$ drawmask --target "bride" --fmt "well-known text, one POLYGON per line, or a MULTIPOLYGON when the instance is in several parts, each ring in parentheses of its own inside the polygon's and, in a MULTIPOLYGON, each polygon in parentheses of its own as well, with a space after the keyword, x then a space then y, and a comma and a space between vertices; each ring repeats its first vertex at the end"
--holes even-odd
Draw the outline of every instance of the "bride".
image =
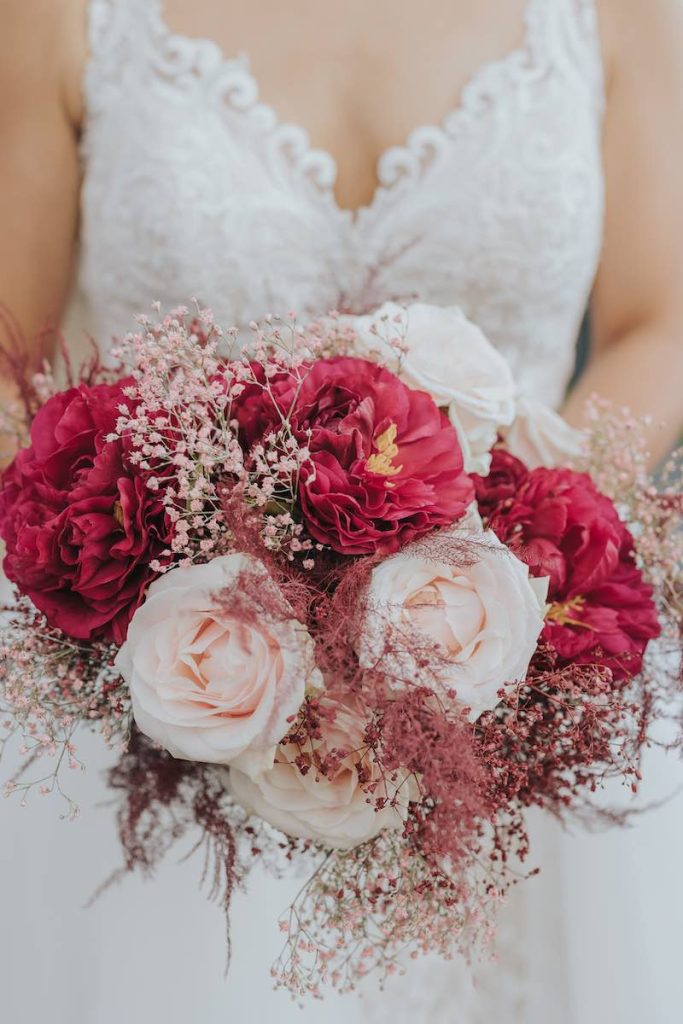
MULTIPOLYGON (((5 0, 0 9, 0 297, 16 314, 28 339, 38 335, 47 318, 61 319, 73 290, 84 324, 105 344, 157 298, 165 307, 197 297, 225 324, 244 324, 271 311, 369 310, 389 299, 460 305, 509 359, 527 397, 561 406, 570 421, 579 422, 584 397, 593 390, 656 418, 650 437, 654 460, 667 451, 679 429, 683 306, 683 20, 674 0, 428 0, 419 4, 373 1, 253 0, 5 0), (593 355, 580 383, 565 402, 580 323, 590 302, 593 355)), ((105 757, 85 736, 79 750, 90 771, 73 785, 84 811, 78 824, 60 824, 50 803, 21 812, 13 802, 3 803, 1 992, 8 1019, 79 1024, 246 1021, 276 1014, 278 1021, 431 1021, 437 1024, 580 1024, 676 1020, 681 998, 673 924, 682 912, 676 855, 683 837, 670 809, 651 815, 629 835, 569 839, 545 822, 536 826, 535 854, 544 874, 522 886, 502 915, 498 963, 472 973, 462 964, 417 963, 382 996, 372 991, 299 1009, 271 990, 267 968, 279 949, 275 921, 298 882, 256 876, 235 909, 233 968, 224 982, 222 921, 196 890, 198 865, 170 863, 151 885, 131 878, 83 912, 81 905, 118 862, 113 820, 100 774, 105 757)), ((653 800, 676 788, 676 779, 657 759, 653 800)))

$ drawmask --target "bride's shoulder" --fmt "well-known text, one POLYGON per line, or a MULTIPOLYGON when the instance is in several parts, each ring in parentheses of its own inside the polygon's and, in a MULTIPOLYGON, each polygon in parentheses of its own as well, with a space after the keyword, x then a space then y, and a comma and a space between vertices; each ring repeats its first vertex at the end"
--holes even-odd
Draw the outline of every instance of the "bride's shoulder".
POLYGON ((48 94, 58 100, 69 119, 78 124, 82 115, 82 78, 87 55, 87 36, 88 0, 0 0, 0 92, 6 103, 12 102, 15 108, 21 108, 35 100, 43 102, 48 94))
POLYGON ((638 73, 647 69, 656 75, 658 67, 665 72, 667 63, 680 64, 683 68, 683 2, 679 0, 595 0, 599 18, 606 67, 611 79, 625 69, 638 73))

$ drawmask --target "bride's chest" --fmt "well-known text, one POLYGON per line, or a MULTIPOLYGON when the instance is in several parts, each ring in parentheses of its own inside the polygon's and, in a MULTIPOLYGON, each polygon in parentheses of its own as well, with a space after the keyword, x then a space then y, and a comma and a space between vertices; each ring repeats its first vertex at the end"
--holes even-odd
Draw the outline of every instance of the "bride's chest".
POLYGON ((402 145, 390 147, 379 158, 375 196, 354 215, 338 206, 334 189, 338 167, 328 151, 312 148, 303 129, 283 122, 259 99, 256 81, 243 60, 227 60, 216 46, 164 34, 140 61, 125 40, 111 79, 95 61, 89 69, 89 118, 85 137, 81 284, 103 330, 124 330, 130 315, 157 298, 168 304, 196 298, 212 306, 222 320, 242 324, 269 313, 293 308, 303 315, 333 308, 368 309, 388 299, 460 304, 501 346, 527 360, 539 338, 562 331, 565 347, 583 310, 600 251, 603 193, 600 144, 601 102, 594 67, 561 59, 531 30, 523 46, 484 67, 471 79, 458 104, 440 124, 420 127, 402 145))
POLYGON ((279 0, 234 0, 226 7, 209 0, 197 0, 190 6, 183 0, 150 0, 160 11, 164 25, 172 24, 181 41, 200 36, 223 41, 223 52, 235 53, 235 39, 246 50, 262 97, 271 99, 281 122, 306 126, 313 146, 333 155, 336 167, 335 196, 341 207, 354 208, 369 204, 375 189, 377 164, 382 154, 405 140, 416 126, 438 122, 453 106, 463 87, 482 66, 519 44, 525 30, 531 0, 478 0, 425 0, 420 4, 396 5, 395 0, 350 0, 342 5, 326 0, 292 0, 284 6, 279 0))
POLYGON ((545 263, 560 247, 566 260, 587 255, 583 245, 594 230, 602 196, 599 120, 588 93, 550 80, 540 89, 521 75, 510 80, 506 91, 491 91, 495 81, 478 82, 439 126, 420 126, 403 145, 385 149, 377 165, 378 186, 370 202, 354 213, 339 207, 335 198, 336 162, 326 150, 312 148, 302 128, 279 121, 272 109, 258 101, 255 82, 244 62, 223 60, 201 77, 175 63, 173 74, 156 76, 119 93, 101 122, 94 121, 86 141, 88 167, 83 199, 86 240, 96 250, 117 245, 125 249, 128 268, 151 272, 155 267, 190 283, 224 267, 233 291, 241 276, 248 274, 247 289, 257 288, 259 279, 281 280, 290 295, 293 277, 313 275, 344 295, 364 267, 385 277, 422 261, 425 275, 444 276, 496 261, 507 265, 513 255, 518 267, 545 263))

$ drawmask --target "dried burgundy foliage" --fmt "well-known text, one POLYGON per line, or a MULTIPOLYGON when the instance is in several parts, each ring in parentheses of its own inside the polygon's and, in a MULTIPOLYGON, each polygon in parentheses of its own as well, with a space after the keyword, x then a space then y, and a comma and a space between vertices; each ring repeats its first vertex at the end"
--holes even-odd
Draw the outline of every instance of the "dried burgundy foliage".
POLYGON ((126 752, 108 774, 109 787, 118 795, 117 827, 124 858, 124 865, 105 884, 105 888, 126 874, 136 870, 151 878, 172 847, 185 843, 189 854, 203 848, 205 859, 203 880, 209 884, 209 897, 219 901, 224 909, 228 926, 228 955, 230 950, 229 912, 232 894, 242 875, 243 869, 238 860, 237 831, 243 824, 243 814, 232 820, 227 806, 225 787, 217 774, 208 767, 175 759, 152 743, 134 728, 126 752))

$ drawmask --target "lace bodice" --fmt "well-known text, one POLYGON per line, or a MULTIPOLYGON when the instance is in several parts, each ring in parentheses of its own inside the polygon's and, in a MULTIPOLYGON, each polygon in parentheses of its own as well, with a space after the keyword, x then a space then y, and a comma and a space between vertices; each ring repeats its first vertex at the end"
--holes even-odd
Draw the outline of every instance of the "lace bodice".
POLYGON ((86 75, 87 114, 82 146, 84 170, 80 283, 92 329, 103 342, 130 328, 132 315, 159 298, 166 307, 195 297, 213 308, 222 323, 244 325, 269 313, 294 309, 303 316, 340 308, 363 312, 389 299, 461 305, 511 361, 523 391, 559 403, 573 367, 575 342, 601 249, 603 190, 600 137, 603 105, 602 71, 594 0, 528 0, 523 43, 506 57, 484 65, 467 84, 453 109, 440 124, 418 127, 403 145, 388 149, 378 163, 379 186, 371 203, 355 213, 340 209, 334 198, 335 162, 329 153, 311 148, 303 128, 281 122, 273 109, 261 102, 246 57, 227 57, 214 42, 174 36, 163 21, 161 0, 91 0, 91 53, 86 75))

